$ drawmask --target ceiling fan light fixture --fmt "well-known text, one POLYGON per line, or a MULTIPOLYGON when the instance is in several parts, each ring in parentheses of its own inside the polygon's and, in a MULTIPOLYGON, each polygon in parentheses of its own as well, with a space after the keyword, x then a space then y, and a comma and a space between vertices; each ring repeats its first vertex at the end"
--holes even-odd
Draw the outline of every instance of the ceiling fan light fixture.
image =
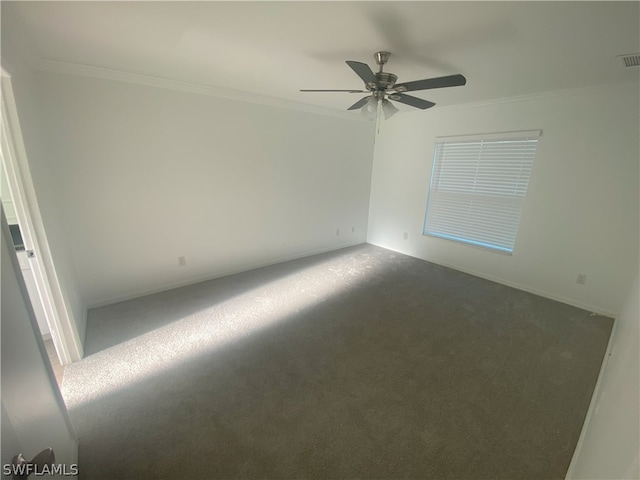
POLYGON ((383 100, 382 101, 382 108, 385 118, 385 120, 387 120, 393 116, 393 115, 399 111, 399 109, 394 106, 389 100, 385 99, 383 100))
POLYGON ((361 108, 361 114, 369 119, 375 119, 377 115, 377 100, 374 96, 370 96, 366 104, 361 108))

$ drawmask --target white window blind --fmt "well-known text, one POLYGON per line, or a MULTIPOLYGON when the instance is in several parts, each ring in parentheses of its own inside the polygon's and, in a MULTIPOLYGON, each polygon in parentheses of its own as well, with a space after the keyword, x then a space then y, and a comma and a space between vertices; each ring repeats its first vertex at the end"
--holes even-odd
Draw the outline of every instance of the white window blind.
POLYGON ((424 230, 425 234, 487 248, 509 254, 513 252, 522 209, 532 169, 540 131, 460 137, 440 137, 436 142, 424 230))

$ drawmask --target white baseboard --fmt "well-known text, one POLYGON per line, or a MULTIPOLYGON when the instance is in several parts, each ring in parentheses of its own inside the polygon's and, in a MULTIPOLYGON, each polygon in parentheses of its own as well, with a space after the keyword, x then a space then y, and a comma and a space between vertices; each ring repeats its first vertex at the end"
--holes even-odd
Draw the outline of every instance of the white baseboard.
POLYGON ((412 253, 404 252, 384 245, 380 245, 369 242, 368 243, 409 256, 433 263, 441 266, 465 273, 497 283, 553 300, 601 315, 613 318, 617 317, 617 313, 605 310, 599 307, 592 305, 536 288, 506 279, 471 270, 460 266, 441 261, 437 259, 418 256, 412 253))
POLYGON ((97 302, 88 306, 87 311, 91 309, 138 298, 145 296, 195 284, 215 279, 277 264, 306 257, 338 250, 367 243, 361 240, 361 241, 350 242, 301 252, 291 256, 279 257, 273 257, 263 262, 253 264, 249 264, 233 269, 206 276, 198 277, 185 281, 168 284, 157 288, 141 291, 126 295, 112 298, 97 302))
POLYGON ((578 441, 564 480, 572 480, 581 451, 591 420, 597 409, 597 404, 600 397, 600 390, 607 367, 610 358, 617 327, 617 317, 614 322, 605 354, 602 363, 594 390, 578 441))

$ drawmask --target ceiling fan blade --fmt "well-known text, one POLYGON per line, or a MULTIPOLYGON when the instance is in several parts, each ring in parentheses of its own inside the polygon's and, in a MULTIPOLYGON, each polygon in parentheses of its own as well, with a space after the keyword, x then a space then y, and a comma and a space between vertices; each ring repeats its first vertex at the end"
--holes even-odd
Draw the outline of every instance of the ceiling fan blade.
POLYGON ((29 477, 31 473, 38 472, 43 472, 46 466, 52 467, 55 461, 55 456, 54 452, 51 448, 47 448, 36 455, 31 462, 27 461, 21 453, 13 457, 12 464, 15 469, 12 478, 19 480, 25 480, 29 477))
POLYGON ((348 110, 355 110, 360 108, 364 106, 369 100, 370 96, 366 96, 359 100, 347 109, 348 110))
POLYGON ((365 93, 368 91, 364 90, 350 90, 320 89, 301 89, 300 92, 338 92, 359 93, 365 93))
POLYGON ((421 109, 427 109, 433 107, 435 103, 412 96, 398 93, 396 94, 392 94, 389 98, 396 101, 421 109))
POLYGON ((347 65, 349 65, 360 78, 367 84, 376 84, 377 80, 375 75, 371 69, 367 64, 361 62, 353 61, 346 61, 347 65))
POLYGON ((54 465, 55 459, 55 455, 53 449, 49 448, 43 450, 36 455, 30 462, 38 466, 37 470, 42 471, 45 465, 50 466, 54 465))
POLYGON ((397 84, 392 88, 402 92, 407 91, 412 91, 458 86, 466 85, 466 78, 460 74, 446 76, 414 81, 398 84, 397 84))

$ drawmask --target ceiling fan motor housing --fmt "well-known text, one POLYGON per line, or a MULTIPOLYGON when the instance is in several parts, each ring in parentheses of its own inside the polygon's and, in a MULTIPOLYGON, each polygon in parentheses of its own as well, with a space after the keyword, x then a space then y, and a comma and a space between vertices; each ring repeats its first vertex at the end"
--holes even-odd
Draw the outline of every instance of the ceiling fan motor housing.
POLYGON ((391 73, 385 72, 379 72, 374 75, 376 75, 377 83, 380 88, 385 90, 390 88, 394 85, 397 80, 397 75, 391 73))

